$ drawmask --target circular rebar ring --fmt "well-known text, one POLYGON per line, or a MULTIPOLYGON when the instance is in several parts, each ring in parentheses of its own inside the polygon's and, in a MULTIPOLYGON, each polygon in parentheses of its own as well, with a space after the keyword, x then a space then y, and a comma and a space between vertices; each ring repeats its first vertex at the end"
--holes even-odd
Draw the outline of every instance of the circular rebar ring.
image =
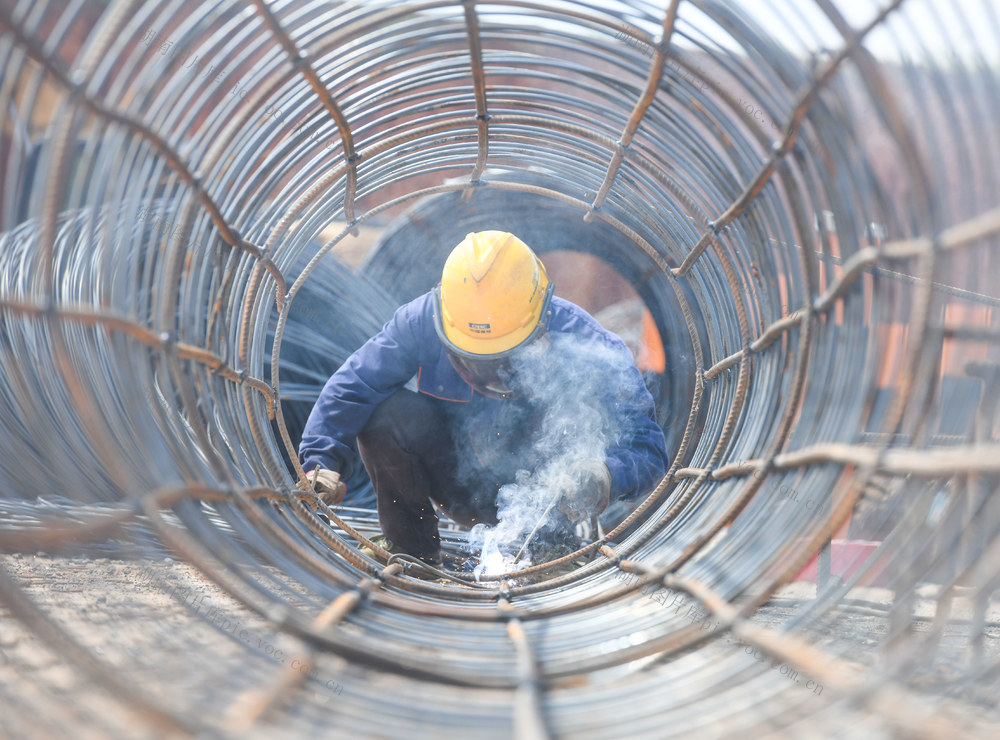
POLYGON ((0 644, 27 683, 2 676, 5 733, 131 734, 138 722, 149 732, 379 736, 635 737, 786 733, 956 736, 995 731, 1000 680, 996 592, 1000 583, 1000 452, 995 415, 1000 377, 994 275, 1000 243, 1000 21, 992 2, 714 2, 456 1, 121 2, 13 0, 0 6, 2 181, 0 185, 0 551, 0 620, 24 636, 0 644), (481 583, 435 574, 402 557, 385 566, 359 552, 377 528, 370 507, 326 507, 309 492, 295 453, 303 417, 327 375, 404 301, 429 287, 457 233, 491 224, 524 232, 540 252, 582 252, 619 274, 652 317, 667 363, 652 379, 673 462, 664 480, 623 524, 563 561, 559 576, 543 565, 481 583), (50 585, 74 555, 107 556, 83 593, 78 611, 50 585), (70 676, 45 672, 16 645, 31 636, 70 676), (58 558, 38 583, 19 554, 58 558), (359 265, 357 249, 376 240, 359 265))

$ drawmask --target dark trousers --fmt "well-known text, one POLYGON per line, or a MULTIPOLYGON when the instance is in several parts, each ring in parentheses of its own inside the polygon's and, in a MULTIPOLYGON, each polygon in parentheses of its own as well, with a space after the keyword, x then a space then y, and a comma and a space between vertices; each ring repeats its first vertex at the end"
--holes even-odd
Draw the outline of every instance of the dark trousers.
POLYGON ((427 560, 437 559, 441 551, 437 517, 432 501, 460 525, 471 527, 478 523, 496 524, 497 520, 496 497, 499 485, 508 481, 495 480, 488 470, 482 469, 470 476, 467 459, 459 460, 460 450, 467 447, 453 415, 444 410, 443 405, 424 395, 401 389, 380 404, 358 437, 359 452, 374 486, 381 529, 391 542, 414 556, 427 560))

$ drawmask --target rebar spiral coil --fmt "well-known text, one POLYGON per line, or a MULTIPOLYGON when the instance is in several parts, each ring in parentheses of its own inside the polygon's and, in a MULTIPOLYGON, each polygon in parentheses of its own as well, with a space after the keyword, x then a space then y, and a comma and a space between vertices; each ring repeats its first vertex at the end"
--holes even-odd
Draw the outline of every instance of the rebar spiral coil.
MULTIPOLYGON (((990 278, 1000 237, 1000 90, 997 13, 990 3, 754 3, 420 2, 21 3, 0 7, 3 143, 0 327, 0 483, 7 505, 58 495, 70 501, 30 527, 6 518, 0 541, 3 550, 81 552, 110 537, 146 560, 167 548, 234 599, 226 614, 262 640, 220 639, 220 622, 189 603, 199 621, 149 623, 142 660, 100 656, 78 636, 79 624, 41 608, 14 576, 0 570, 0 595, 8 612, 93 683, 112 688, 114 704, 138 712, 148 730, 308 734, 622 737, 765 732, 877 735, 988 733, 1000 679, 990 598, 1000 584, 1000 507, 996 493, 997 297, 990 278), (673 467, 639 511, 651 514, 621 540, 622 526, 588 549, 589 564, 555 579, 534 568, 522 580, 468 587, 423 581, 357 554, 372 517, 329 509, 296 490, 286 402, 309 397, 299 382, 286 398, 282 362, 287 353, 335 365, 392 311, 377 265, 357 273, 328 258, 358 227, 383 224, 433 195, 482 204, 502 193, 618 235, 605 254, 647 301, 674 306, 688 356, 667 370, 687 407, 674 409, 673 467), (843 585, 830 577, 779 626, 750 620, 848 522, 885 540, 875 556, 843 585), (877 568, 894 595, 885 636, 839 629, 859 605, 847 591, 877 568), (927 583, 938 585, 930 631, 915 632, 915 603, 927 583), (310 285, 337 329, 294 314, 310 285), (960 623, 967 659, 945 649, 960 623), (949 617, 956 598, 973 605, 968 620, 949 617), (290 649, 309 670, 287 670, 290 649)), ((126 723, 79 706, 76 729, 125 733, 126 723)), ((430 245, 415 239, 401 258, 440 264, 430 245)), ((43 682, 26 715, 58 700, 57 684, 43 682)), ((113 639, 128 601, 93 628, 113 639)))

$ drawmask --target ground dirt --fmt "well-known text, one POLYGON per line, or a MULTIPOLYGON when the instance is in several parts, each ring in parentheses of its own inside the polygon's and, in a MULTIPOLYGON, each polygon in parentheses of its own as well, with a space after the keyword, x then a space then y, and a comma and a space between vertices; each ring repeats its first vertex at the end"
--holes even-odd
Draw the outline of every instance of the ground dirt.
MULTIPOLYGON (((45 642, 47 622, 59 627, 113 679, 124 682, 123 688, 179 714, 212 705, 219 714, 217 725, 235 728, 252 687, 268 677, 242 675, 247 650, 280 656, 291 681, 299 681, 320 706, 338 694, 338 658, 305 676, 306 647, 297 639, 274 629, 268 621, 244 608, 186 563, 163 557, 138 561, 104 558, 61 558, 38 554, 0 555, 0 563, 44 615, 22 621, 15 619, 12 607, 0 609, 0 695, 5 705, 21 710, 0 712, 0 737, 60 737, 67 726, 81 726, 80 736, 159 736, 163 728, 150 723, 151 716, 130 709, 73 662, 74 646, 45 642)), ((937 695, 959 694, 963 702, 986 719, 997 717, 996 697, 976 693, 976 687, 955 685, 975 661, 995 664, 1000 654, 1000 603, 992 603, 979 656, 969 645, 971 604, 957 598, 949 623, 938 638, 931 638, 936 588, 929 585, 921 590, 908 631, 929 635, 921 643, 928 653, 914 657, 911 687, 937 695)), ((893 596, 887 589, 855 589, 838 607, 802 630, 819 646, 876 672, 888 661, 907 659, 892 654, 890 632, 896 629, 885 616, 893 596)), ((798 582, 787 587, 754 615, 753 622, 776 629, 784 629, 815 604, 815 585, 798 582)), ((778 672, 785 668, 769 657, 778 672)), ((794 679, 805 686, 805 675, 794 679)), ((804 690, 817 690, 813 681, 804 690)))

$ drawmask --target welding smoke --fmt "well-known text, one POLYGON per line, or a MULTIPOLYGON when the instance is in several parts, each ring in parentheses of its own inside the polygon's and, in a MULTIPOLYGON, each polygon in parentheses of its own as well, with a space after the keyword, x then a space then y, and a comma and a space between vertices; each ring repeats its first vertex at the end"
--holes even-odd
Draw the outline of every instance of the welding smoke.
MULTIPOLYGON (((496 526, 477 525, 470 534, 469 545, 482 548, 480 572, 491 575, 508 571, 516 553, 556 496, 565 490, 574 468, 586 459, 604 460, 608 450, 619 442, 625 420, 620 411, 622 390, 634 387, 635 371, 629 350, 620 342, 610 343, 571 333, 551 333, 516 355, 500 375, 513 394, 501 402, 481 398, 464 431, 473 453, 461 457, 469 462, 463 470, 470 481, 481 481, 484 468, 498 485, 496 526)), ((521 567, 556 544, 577 544, 571 524, 556 506, 552 508, 535 538, 530 553, 521 567)))

